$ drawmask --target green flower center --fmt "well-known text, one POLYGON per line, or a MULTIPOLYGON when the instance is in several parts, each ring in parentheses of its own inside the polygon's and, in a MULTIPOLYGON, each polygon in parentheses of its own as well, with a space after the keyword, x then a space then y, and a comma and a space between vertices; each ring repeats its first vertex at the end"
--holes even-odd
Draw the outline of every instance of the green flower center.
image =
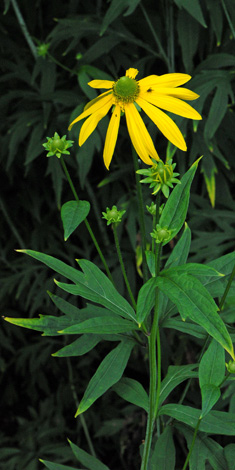
POLYGON ((133 79, 126 76, 123 76, 114 84, 113 89, 113 94, 117 101, 121 101, 122 104, 127 103, 134 102, 137 97, 138 97, 139 91, 139 86, 136 80, 133 79))
POLYGON ((55 150, 63 151, 65 146, 65 145, 61 138, 60 140, 59 138, 57 139, 53 139, 51 143, 51 151, 57 151, 55 150))

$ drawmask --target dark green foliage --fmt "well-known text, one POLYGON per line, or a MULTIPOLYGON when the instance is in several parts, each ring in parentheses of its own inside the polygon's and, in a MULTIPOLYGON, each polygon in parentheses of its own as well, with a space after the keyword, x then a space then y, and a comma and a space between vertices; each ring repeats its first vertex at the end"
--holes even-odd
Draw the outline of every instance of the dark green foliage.
MULTIPOLYGON (((117 348, 118 337, 100 332, 82 336, 62 335, 52 326, 59 321, 62 329, 70 328, 78 311, 83 315, 82 323, 107 315, 102 307, 86 305, 85 301, 71 296, 68 289, 61 293, 46 266, 14 251, 27 248, 47 253, 77 268, 76 258, 93 261, 101 269, 101 263, 83 223, 72 233, 64 233, 59 209, 73 198, 57 158, 47 158, 42 145, 55 131, 75 141, 71 155, 65 158, 80 199, 90 203, 89 221, 102 247, 106 251, 108 263, 120 294, 126 294, 113 247, 112 233, 101 218, 102 211, 114 204, 127 211, 118 230, 129 279, 134 293, 142 286, 142 280, 136 268, 136 250, 139 244, 136 195, 131 156, 131 148, 125 128, 121 125, 116 151, 108 174, 103 164, 102 153, 108 118, 103 119, 94 133, 80 149, 77 144, 80 122, 68 133, 68 125, 83 109, 87 101, 96 97, 96 92, 86 84, 93 79, 117 79, 131 66, 139 69, 138 79, 150 74, 162 74, 175 71, 193 75, 189 87, 201 96, 193 105, 203 115, 203 120, 191 123, 179 117, 174 118, 185 136, 188 148, 187 154, 168 145, 156 128, 144 118, 162 159, 173 156, 177 165, 176 170, 182 174, 202 155, 201 165, 192 184, 187 222, 193 234, 189 261, 193 263, 206 262, 207 266, 225 274, 224 278, 198 273, 212 296, 222 295, 234 262, 234 254, 228 255, 234 248, 235 213, 234 192, 235 171, 234 140, 235 119, 234 115, 235 15, 234 1, 224 0, 110 0, 75 0, 50 2, 25 0, 17 1, 5 0, 2 4, 0 34, 1 68, 0 89, 1 180, 0 189, 0 292, 1 314, 8 317, 38 319, 37 329, 47 337, 3 323, 0 332, 1 442, 0 467, 9 470, 62 470, 94 467, 80 419, 73 418, 78 406, 74 397, 74 388, 81 401, 88 383, 109 353, 117 348), (19 12, 27 28, 21 26, 19 12), (76 444, 65 444, 68 437, 76 444)), ((166 470, 174 469, 174 446, 178 468, 182 468, 185 454, 193 436, 192 420, 195 424, 198 417, 194 409, 201 407, 200 394, 194 365, 205 339, 205 331, 188 318, 183 323, 177 315, 172 303, 161 291, 160 298, 163 313, 162 326, 164 387, 160 401, 166 400, 164 422, 179 420, 167 426, 158 445, 171 450, 171 460, 166 470), (183 420, 182 408, 174 408, 184 390, 184 381, 192 379, 186 401, 188 416, 183 420)), ((145 348, 134 349, 123 379, 94 404, 86 413, 86 422, 93 440, 101 468, 136 470, 139 466, 139 456, 136 451, 144 437, 147 381, 148 374, 145 348), (125 392, 119 390, 119 383, 125 384, 125 392)), ((234 383, 232 379, 218 398, 213 416, 197 436, 196 455, 190 463, 195 470, 233 469, 235 451, 230 436, 234 431, 234 383), (226 424, 226 432, 216 440, 206 434, 213 429, 220 434, 221 422, 226 424), (231 422, 224 417, 227 410, 232 412, 231 422)), ((186 228, 183 236, 177 235, 170 248, 175 247, 167 267, 172 269, 186 262, 189 246, 190 230, 186 228)), ((230 335, 234 339, 234 286, 222 314, 230 335)), ((151 285, 147 285, 138 299, 140 323, 152 305, 151 298, 143 305, 146 288, 151 297, 151 285)), ((130 322, 132 310, 131 306, 119 323, 130 322)), ((148 188, 143 187, 145 199, 149 205, 152 199, 148 188)), ((154 468, 157 449, 153 449, 150 470, 154 468)), ((151 217, 146 212, 146 224, 151 232, 151 217)), ((62 274, 56 277, 58 285, 65 286, 62 274)), ((162 469, 166 463, 162 451, 161 461, 162 469)), ((121 308, 117 300, 116 311, 121 308)))

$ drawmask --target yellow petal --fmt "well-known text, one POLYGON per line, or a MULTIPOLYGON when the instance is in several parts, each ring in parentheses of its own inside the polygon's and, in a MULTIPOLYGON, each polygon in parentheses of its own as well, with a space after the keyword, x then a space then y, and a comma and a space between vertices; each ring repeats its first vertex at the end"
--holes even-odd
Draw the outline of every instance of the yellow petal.
POLYGON ((179 129, 172 119, 163 112, 143 99, 139 97, 136 101, 137 103, 149 117, 156 125, 169 141, 182 150, 186 151, 187 147, 183 136, 179 129))
POLYGON ((109 169, 109 166, 112 159, 117 139, 120 121, 120 119, 121 111, 120 106, 116 105, 111 117, 107 131, 106 136, 103 157, 106 168, 109 169))
POLYGON ((90 87, 95 88, 108 89, 112 88, 113 84, 115 83, 114 81, 106 80, 93 80, 88 83, 88 84, 90 87))
POLYGON ((146 91, 144 92, 140 92, 140 96, 145 99, 146 98, 147 100, 150 94, 151 97, 152 93, 155 93, 161 95, 166 95, 175 97, 186 100, 193 100, 198 99, 199 95, 192 91, 188 89, 179 87, 178 88, 168 87, 153 87, 151 92, 146 91))
POLYGON ((165 74, 160 76, 154 75, 149 76, 143 79, 139 80, 140 91, 146 91, 150 87, 176 87, 181 85, 185 83, 191 79, 191 76, 187 74, 175 73, 171 73, 169 74, 165 74))
POLYGON ((128 68, 130 69, 126 70, 126 74, 125 75, 130 78, 135 79, 135 78, 139 72, 137 69, 133 68, 128 68))
POLYGON ((107 105, 103 107, 100 111, 89 116, 83 124, 80 131, 79 138, 79 146, 82 146, 85 141, 87 140, 90 135, 95 129, 99 122, 108 112, 112 104, 108 103, 107 105))
POLYGON ((131 104, 125 105, 125 112, 128 131, 132 142, 135 149, 137 153, 144 162, 149 165, 152 165, 152 161, 149 157, 150 154, 155 160, 159 160, 159 157, 154 146, 151 138, 142 119, 139 114, 134 104, 130 103, 131 104))
POLYGON ((187 103, 177 98, 170 96, 164 95, 160 95, 154 92, 152 93, 145 93, 140 96, 150 103, 160 108, 168 111, 177 115, 191 119, 200 120, 202 119, 201 115, 192 107, 187 103))
POLYGON ((112 94, 107 94, 107 91, 102 98, 102 95, 94 100, 91 101, 95 101, 94 104, 91 105, 87 108, 86 106, 86 110, 81 114, 70 124, 68 129, 71 130, 72 126, 77 122, 84 118, 89 116, 90 114, 95 113, 98 111, 102 110, 103 106, 104 106, 109 103, 110 103, 110 107, 112 103, 112 94))

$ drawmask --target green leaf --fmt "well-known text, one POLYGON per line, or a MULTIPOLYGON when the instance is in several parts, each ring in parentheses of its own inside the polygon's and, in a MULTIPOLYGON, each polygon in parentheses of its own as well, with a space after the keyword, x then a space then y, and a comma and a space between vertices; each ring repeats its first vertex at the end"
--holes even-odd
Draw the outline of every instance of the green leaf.
POLYGON ((116 290, 111 282, 97 266, 88 260, 79 260, 79 263, 84 273, 76 269, 69 266, 63 262, 51 256, 38 252, 30 250, 16 250, 25 253, 43 263, 56 272, 64 276, 76 284, 75 285, 57 283, 64 290, 75 295, 80 295, 87 299, 100 304, 106 307, 113 312, 128 319, 132 318, 136 323, 135 313, 130 305, 116 290))
POLYGON ((183 273, 176 273, 169 269, 165 277, 164 271, 156 280, 156 285, 170 298, 172 302, 176 304, 179 312, 183 320, 184 320, 188 317, 201 326, 227 350, 234 360, 234 354, 232 341, 225 325, 217 312, 218 308, 216 304, 206 289, 196 277, 183 273))
POLYGON ((207 384, 211 384, 216 386, 220 385, 224 378, 225 370, 225 355, 224 350, 218 342, 214 340, 212 340, 207 350, 204 354, 200 362, 199 369, 199 380, 200 388, 207 384))
POLYGON ((203 264, 197 263, 189 263, 178 266, 172 267, 162 270, 161 274, 166 275, 170 273, 172 273, 176 275, 179 275, 183 273, 187 274, 192 275, 200 279, 201 277, 205 278, 218 277, 220 278, 224 276, 223 274, 218 272, 217 270, 212 267, 203 264))
POLYGON ((75 324, 63 330, 59 331, 59 333, 68 334, 76 334, 89 333, 100 334, 123 333, 138 329, 138 326, 134 323, 115 316, 114 314, 113 316, 109 316, 105 317, 105 322, 103 317, 99 317, 86 320, 78 324, 75 324))
POLYGON ((150 461, 149 470, 175 470, 175 448, 172 435, 172 428, 168 425, 164 430, 162 434, 158 437, 157 442, 155 445, 150 461))
POLYGON ((142 286, 139 292, 137 300, 137 304, 136 319, 139 325, 140 326, 146 318, 147 318, 153 307, 155 302, 155 296, 156 288, 155 279, 151 278, 142 286))
MULTIPOLYGON (((159 225, 163 227, 168 227, 168 229, 172 231, 170 239, 174 238, 181 228, 185 221, 186 216, 189 202, 191 184, 199 162, 202 157, 200 157, 190 168, 181 179, 181 183, 176 186, 170 195, 163 210, 163 212, 160 218, 159 225)), ((170 241, 168 239, 167 243, 170 241)))
POLYGON ((211 204, 213 208, 215 204, 216 186, 215 176, 218 172, 217 168, 215 164, 214 160, 210 154, 206 154, 206 158, 203 159, 202 163, 202 167, 201 171, 204 175, 205 182, 206 184, 207 190, 211 203, 211 204))
POLYGON ((39 315, 39 318, 28 319, 26 318, 17 318, 3 317, 6 321, 15 325, 21 327, 38 331, 43 331, 43 336, 57 336, 59 335, 58 331, 71 325, 74 321, 65 316, 59 317, 47 315, 47 316, 43 315, 39 315))
POLYGON ((212 384, 207 383, 209 384, 206 384, 201 387, 202 403, 202 410, 201 417, 203 417, 212 409, 215 404, 219 399, 221 394, 220 389, 220 388, 212 384))
POLYGON ((176 330, 195 337, 201 339, 206 340, 207 334, 205 330, 200 326, 192 322, 188 319, 184 320, 183 322, 181 318, 182 317, 178 316, 177 317, 164 319, 162 323, 161 322, 161 326, 165 328, 176 329, 176 330))
POLYGON ((104 16, 101 28, 100 35, 102 36, 107 29, 110 24, 123 13, 124 10, 128 9, 125 14, 125 16, 126 16, 132 13, 140 2, 140 0, 120 0, 117 2, 116 0, 112 0, 110 5, 104 16))
POLYGON ((76 469, 73 467, 61 464, 59 464, 44 460, 40 459, 39 460, 50 470, 83 470, 81 469, 76 469))
POLYGON ((62 206, 61 211, 61 216, 63 224, 64 232, 64 240, 66 241, 69 237, 75 230, 81 222, 85 220, 90 210, 90 203, 87 201, 83 201, 69 201, 62 206))
POLYGON ((217 87, 215 94, 213 98, 208 117, 207 118, 204 130, 204 136, 206 141, 209 142, 213 137, 216 131, 220 125, 227 111, 228 103, 228 90, 229 82, 224 80, 217 87))
POLYGON ((109 353, 101 363, 98 368, 94 375, 90 381, 82 399, 79 406, 75 416, 76 417, 85 411, 101 396, 113 385, 119 381, 122 376, 128 361, 132 349, 134 345, 134 342, 128 342, 122 341, 116 348, 109 353))
POLYGON ((149 399, 147 394, 145 390, 141 384, 137 381, 133 379, 124 377, 115 385, 114 385, 112 389, 121 397, 125 400, 137 406, 143 408, 148 414, 149 406, 149 399))
POLYGON ((235 454, 235 444, 232 443, 232 444, 227 445, 224 449, 224 454, 228 464, 228 468, 225 470, 234 470, 235 454))
POLYGON ((185 221, 185 225, 184 230, 180 238, 177 242, 170 254, 170 255, 165 265, 165 268, 170 267, 178 266, 186 263, 188 256, 190 248, 191 240, 191 231, 189 227, 185 221))
POLYGON ((90 470, 108 470, 110 469, 99 460, 95 457, 89 454, 74 444, 68 439, 68 441, 73 452, 73 453, 78 461, 83 465, 90 470))
POLYGON ((177 386, 178 385, 189 378, 196 378, 198 377, 198 373, 193 371, 198 365, 199 364, 188 364, 190 365, 180 366, 169 366, 167 373, 161 384, 161 388, 160 395, 159 405, 161 405, 169 395, 177 386))
MULTIPOLYGON (((234 436, 235 420, 235 413, 229 413, 218 411, 210 411, 201 421, 199 429, 200 431, 212 434, 227 435, 234 436)), ((200 410, 187 406, 175 404, 168 404, 163 406, 159 411, 159 415, 165 415, 170 416, 177 420, 186 424, 195 429, 199 418, 201 414, 201 410, 200 410)))
POLYGON ((176 25, 178 36, 179 43, 181 47, 183 64, 184 64, 185 72, 192 74, 193 68, 194 70, 194 65, 193 60, 194 56, 198 50, 200 34, 200 26, 196 20, 191 16, 189 16, 183 9, 182 11, 178 11, 178 15, 176 25))
POLYGON ((59 357, 66 357, 81 356, 85 354, 91 350, 100 342, 102 338, 98 335, 96 335, 84 334, 72 343, 64 347, 56 352, 57 353, 52 354, 52 356, 59 357))
POLYGON ((183 8, 194 18, 203 26, 206 28, 207 26, 204 19, 199 0, 174 0, 174 1, 179 8, 183 8))

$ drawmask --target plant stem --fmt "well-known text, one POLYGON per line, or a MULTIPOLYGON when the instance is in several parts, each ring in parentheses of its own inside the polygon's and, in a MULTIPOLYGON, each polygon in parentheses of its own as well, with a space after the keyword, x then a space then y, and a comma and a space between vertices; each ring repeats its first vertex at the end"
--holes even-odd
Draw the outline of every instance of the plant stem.
POLYGON ((230 17, 224 1, 225 0, 221 0, 222 6, 224 10, 225 15, 227 19, 229 25, 234 39, 235 39, 235 31, 233 25, 233 24, 230 17))
POLYGON ((129 295, 134 309, 136 310, 136 303, 130 286, 129 281, 127 277, 125 266, 123 260, 122 254, 120 248, 120 246, 117 233, 117 224, 113 223, 115 224, 112 224, 114 236, 115 243, 118 256, 123 276, 129 295))
POLYGON ((144 204, 143 200, 142 187, 140 181, 140 176, 137 172, 139 168, 138 159, 137 153, 136 152, 132 146, 132 151, 134 166, 136 181, 136 183, 138 202, 139 218, 141 237, 142 254, 143 270, 143 278, 144 284, 148 279, 148 274, 146 258, 146 253, 145 255, 146 247, 146 232, 145 228, 144 211, 144 204))
POLYGON ((186 470, 187 466, 193 450, 196 438, 200 424, 201 420, 201 418, 199 418, 195 429, 194 432, 192 442, 190 447, 189 452, 186 459, 182 470, 186 470))
POLYGON ((29 32, 23 17, 20 11, 16 0, 11 0, 11 2, 17 18, 23 34, 28 44, 33 56, 34 56, 34 60, 38 58, 37 50, 35 45, 32 40, 29 32))
MULTIPOLYGON (((84 220, 87 229, 90 235, 99 255, 102 262, 106 271, 108 277, 113 284, 113 279, 111 273, 105 259, 103 254, 100 248, 95 236, 87 219, 84 220)), ((79 198, 76 191, 72 181, 66 165, 62 156, 60 158, 61 164, 67 178, 69 184, 74 196, 76 201, 79 202, 79 198)))

